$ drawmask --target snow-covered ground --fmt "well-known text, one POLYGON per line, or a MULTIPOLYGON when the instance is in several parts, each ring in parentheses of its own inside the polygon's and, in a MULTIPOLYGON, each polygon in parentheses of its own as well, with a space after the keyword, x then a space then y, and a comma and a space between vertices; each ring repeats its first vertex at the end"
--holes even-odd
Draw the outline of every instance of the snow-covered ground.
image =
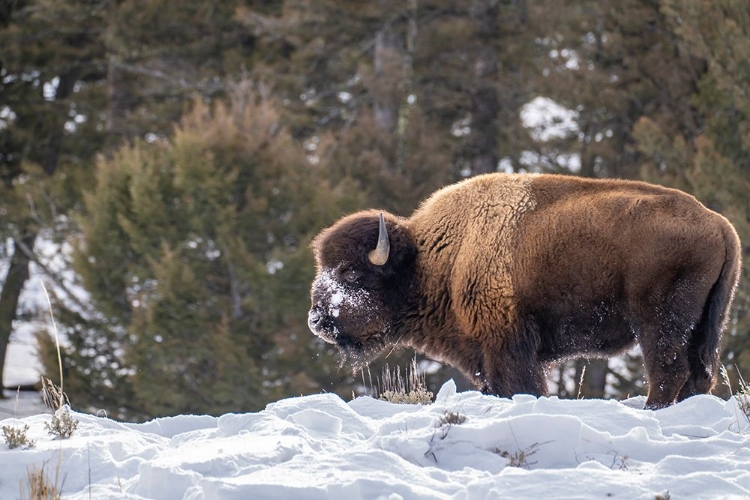
POLYGON ((80 421, 78 432, 69 440, 52 440, 44 430, 50 414, 3 420, 0 425, 27 425, 37 447, 26 450, 10 450, 0 443, 0 498, 18 498, 20 478, 25 477, 28 466, 44 466, 53 478, 59 463, 64 499, 345 499, 505 499, 509 498, 580 499, 622 498, 627 499, 737 499, 750 497, 750 426, 734 404, 712 396, 699 396, 657 412, 640 409, 642 398, 623 401, 538 399, 527 395, 504 400, 474 392, 456 393, 453 382, 445 383, 432 406, 395 405, 363 396, 347 403, 331 393, 280 400, 258 413, 163 418, 142 424, 128 424, 90 415, 74 414, 80 421), (466 419, 462 422, 447 423, 458 415, 466 419))

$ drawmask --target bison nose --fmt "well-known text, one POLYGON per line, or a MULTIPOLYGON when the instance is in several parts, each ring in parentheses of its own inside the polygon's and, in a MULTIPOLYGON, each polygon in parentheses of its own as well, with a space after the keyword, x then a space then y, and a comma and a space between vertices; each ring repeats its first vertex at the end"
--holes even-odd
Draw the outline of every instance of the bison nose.
POLYGON ((310 310, 308 317, 308 325, 311 330, 315 330, 317 326, 321 323, 323 316, 318 308, 314 308, 310 310))

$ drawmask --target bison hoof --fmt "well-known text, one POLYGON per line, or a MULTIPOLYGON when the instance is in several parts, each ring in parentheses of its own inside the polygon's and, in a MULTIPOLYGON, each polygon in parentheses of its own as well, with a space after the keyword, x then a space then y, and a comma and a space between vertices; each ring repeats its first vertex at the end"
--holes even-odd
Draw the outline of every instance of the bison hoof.
POLYGON ((665 408, 670 406, 673 403, 661 403, 653 402, 651 403, 647 402, 644 407, 645 410, 651 410, 653 411, 665 408))

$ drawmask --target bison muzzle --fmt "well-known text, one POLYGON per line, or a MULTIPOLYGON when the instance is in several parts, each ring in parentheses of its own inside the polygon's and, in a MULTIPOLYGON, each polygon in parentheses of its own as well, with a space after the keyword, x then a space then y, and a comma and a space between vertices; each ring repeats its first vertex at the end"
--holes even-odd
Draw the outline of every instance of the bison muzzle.
POLYGON ((640 344, 649 383, 646 407, 655 409, 713 389, 719 362, 719 345, 740 272, 740 243, 734 228, 725 218, 701 205, 694 197, 679 191, 635 181, 597 180, 551 175, 485 174, 436 191, 408 219, 371 210, 348 215, 320 233, 312 243, 318 272, 311 291, 312 306, 308 319, 310 329, 358 366, 368 362, 388 346, 407 346, 458 368, 482 390, 505 398, 517 393, 547 395, 546 370, 555 362, 574 357, 609 357, 640 344))

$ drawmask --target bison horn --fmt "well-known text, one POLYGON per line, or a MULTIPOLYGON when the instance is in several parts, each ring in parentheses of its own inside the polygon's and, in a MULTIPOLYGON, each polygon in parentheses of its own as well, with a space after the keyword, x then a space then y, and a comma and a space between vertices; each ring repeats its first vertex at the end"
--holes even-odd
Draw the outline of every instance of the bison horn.
POLYGON ((377 247, 369 253, 369 260, 373 265, 382 266, 387 262, 389 256, 390 246, 389 240, 383 214, 380 212, 379 223, 379 233, 377 247))

